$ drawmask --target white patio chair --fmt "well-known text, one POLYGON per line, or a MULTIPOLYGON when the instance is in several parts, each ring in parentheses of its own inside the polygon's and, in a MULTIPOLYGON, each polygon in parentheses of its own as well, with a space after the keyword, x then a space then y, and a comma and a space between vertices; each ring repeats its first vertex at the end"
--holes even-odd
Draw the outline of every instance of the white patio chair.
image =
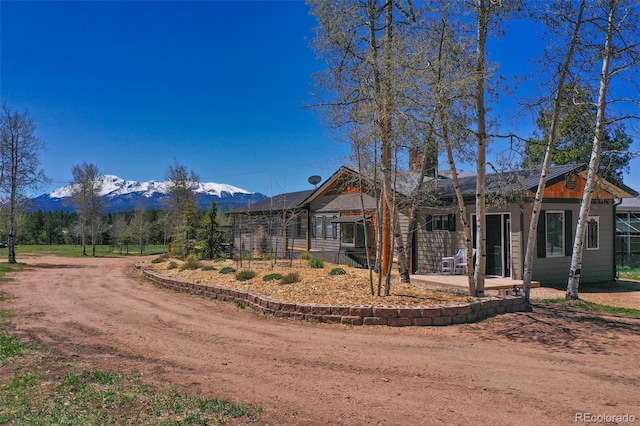
MULTIPOLYGON (((468 271, 468 258, 466 249, 460 249, 454 256, 454 263, 453 274, 458 273, 458 269, 461 269, 463 274, 466 274, 468 271)), ((472 260, 474 256, 475 258, 476 249, 473 249, 472 254, 472 260)))
POLYGON ((452 275, 456 274, 457 264, 462 260, 462 256, 463 248, 454 255, 450 257, 443 257, 441 261, 441 273, 448 273, 452 275))
POLYGON ((442 258, 441 263, 441 273, 444 273, 453 274, 455 270, 455 255, 452 257, 446 257, 442 258))

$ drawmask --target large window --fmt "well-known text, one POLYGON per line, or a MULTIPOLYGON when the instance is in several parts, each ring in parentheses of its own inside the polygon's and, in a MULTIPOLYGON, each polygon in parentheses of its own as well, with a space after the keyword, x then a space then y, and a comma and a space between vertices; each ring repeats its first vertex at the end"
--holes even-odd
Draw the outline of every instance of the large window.
POLYGON ((574 227, 572 218, 573 214, 572 210, 542 210, 539 217, 539 221, 537 229, 537 258, 569 256, 572 256, 573 227, 574 227))
POLYGON ((551 257, 564 256, 565 254, 564 243, 565 245, 564 236, 564 212, 560 211, 546 211, 546 256, 551 257))
POLYGON ((341 244, 357 247, 365 247, 365 229, 367 229, 363 223, 340 223, 341 233, 341 244))
POLYGON ((599 250, 599 217, 589 217, 587 224, 587 250, 599 250))
POLYGON ((330 217, 324 216, 314 216, 312 220, 313 220, 313 237, 320 239, 331 239, 329 238, 337 239, 337 224, 333 222, 337 217, 335 216, 330 217))
POLYGON ((343 244, 352 245, 354 244, 354 224, 346 224, 346 223, 340 225, 341 229, 341 241, 343 244))

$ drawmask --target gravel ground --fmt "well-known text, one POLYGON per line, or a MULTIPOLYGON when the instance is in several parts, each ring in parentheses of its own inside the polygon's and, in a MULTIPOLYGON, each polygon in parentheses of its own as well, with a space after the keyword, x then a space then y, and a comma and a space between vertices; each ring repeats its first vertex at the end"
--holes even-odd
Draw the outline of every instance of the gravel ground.
MULTIPOLYGON (((196 396, 229 398, 240 403, 259 404, 264 408, 257 425, 454 425, 573 424, 578 414, 631 415, 640 420, 640 371, 637 367, 640 342, 640 320, 582 313, 556 305, 533 305, 533 312, 500 315, 478 323, 439 327, 362 327, 307 323, 259 315, 235 305, 162 289, 140 278, 131 258, 70 258, 43 257, 27 259, 27 270, 12 275, 13 280, 0 283, 3 299, 0 308, 10 310, 13 332, 24 339, 46 345, 56 357, 74 359, 98 369, 140 374, 143 379, 196 396)), ((0 385, 20 372, 0 366, 0 385)))

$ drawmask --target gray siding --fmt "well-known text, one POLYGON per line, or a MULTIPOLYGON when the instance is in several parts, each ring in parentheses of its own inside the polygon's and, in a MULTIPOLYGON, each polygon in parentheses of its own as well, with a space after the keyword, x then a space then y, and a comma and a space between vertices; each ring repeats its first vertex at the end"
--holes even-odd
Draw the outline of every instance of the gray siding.
MULTIPOLYGON (((611 280, 615 278, 614 237, 615 218, 613 216, 613 206, 609 204, 592 204, 590 215, 599 217, 599 248, 595 250, 584 249, 581 276, 581 282, 593 282, 611 280)), ((562 285, 567 283, 571 259, 571 254, 555 257, 538 257, 536 252, 533 263, 533 279, 540 282, 544 285, 562 285)), ((572 210, 571 231, 572 239, 564 242, 572 248, 579 211, 579 203, 546 203, 543 207, 544 211, 555 210, 572 210)), ((530 213, 526 212, 524 216, 524 223, 527 228, 530 218, 530 213)), ((527 229, 524 236, 529 235, 527 229)), ((527 242, 523 240, 523 244, 527 242)))
MULTIPOLYGON (((591 282, 611 280, 615 278, 614 233, 615 220, 613 205, 605 203, 593 203, 590 214, 599 218, 599 248, 595 250, 584 250, 581 282, 591 282)), ((456 217, 456 231, 431 230, 427 232, 426 221, 427 212, 419 214, 419 225, 417 243, 417 273, 439 273, 441 269, 441 261, 443 257, 451 256, 464 246, 464 235, 461 221, 456 217)), ((523 273, 524 252, 528 235, 528 228, 531 215, 530 204, 526 204, 521 217, 521 208, 516 205, 491 210, 487 212, 500 213, 510 213, 511 221, 511 232, 510 236, 511 248, 511 276, 515 279, 522 279, 523 273)), ((536 251, 533 264, 533 279, 544 284, 563 284, 567 281, 571 258, 569 254, 556 257, 538 257, 536 251)), ((572 240, 564 242, 572 247, 580 205, 576 202, 553 202, 543 204, 543 210, 571 211, 572 240)), ((434 215, 451 213, 451 210, 431 210, 427 213, 434 215)), ((474 211, 473 206, 468 206, 470 216, 474 211)))
POLYGON ((615 219, 612 205, 598 204, 593 204, 589 215, 599 217, 599 248, 596 250, 585 249, 583 257, 583 276, 581 280, 584 282, 606 281, 615 279, 615 219))
MULTIPOLYGON (((512 229, 511 236, 511 274, 512 278, 517 279, 523 279, 523 267, 522 267, 524 260, 523 256, 522 233, 516 231, 515 233, 512 229)), ((514 220, 512 215, 512 224, 514 220)), ((517 218, 519 222, 519 214, 517 218)))
MULTIPOLYGON (((460 248, 464 247, 464 234, 462 230, 462 224, 456 215, 456 231, 435 230, 431 231, 427 231, 426 214, 418 214, 417 259, 416 270, 417 274, 436 273, 441 271, 442 258, 454 255, 460 248)), ((449 211, 430 211, 429 214, 445 214, 450 213, 449 211)))

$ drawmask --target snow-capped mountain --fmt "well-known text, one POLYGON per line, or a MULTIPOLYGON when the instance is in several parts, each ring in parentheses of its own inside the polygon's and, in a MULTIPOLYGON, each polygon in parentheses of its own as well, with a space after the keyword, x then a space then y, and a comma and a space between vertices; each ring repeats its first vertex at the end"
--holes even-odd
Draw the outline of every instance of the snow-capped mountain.
MULTIPOLYGON (((142 182, 125 180, 113 175, 103 175, 102 180, 102 190, 100 194, 103 202, 103 213, 126 211, 132 211, 138 206, 143 206, 150 210, 163 209, 163 201, 168 198, 167 182, 154 181, 142 182)), ((200 209, 204 210, 209 208, 212 199, 215 199, 218 209, 227 211, 265 199, 265 195, 258 193, 252 193, 248 191, 228 184, 210 183, 199 183, 195 190, 196 196, 200 209)), ((74 207, 71 201, 73 187, 70 185, 57 189, 47 194, 43 194, 32 200, 31 211, 74 211, 74 207)))

